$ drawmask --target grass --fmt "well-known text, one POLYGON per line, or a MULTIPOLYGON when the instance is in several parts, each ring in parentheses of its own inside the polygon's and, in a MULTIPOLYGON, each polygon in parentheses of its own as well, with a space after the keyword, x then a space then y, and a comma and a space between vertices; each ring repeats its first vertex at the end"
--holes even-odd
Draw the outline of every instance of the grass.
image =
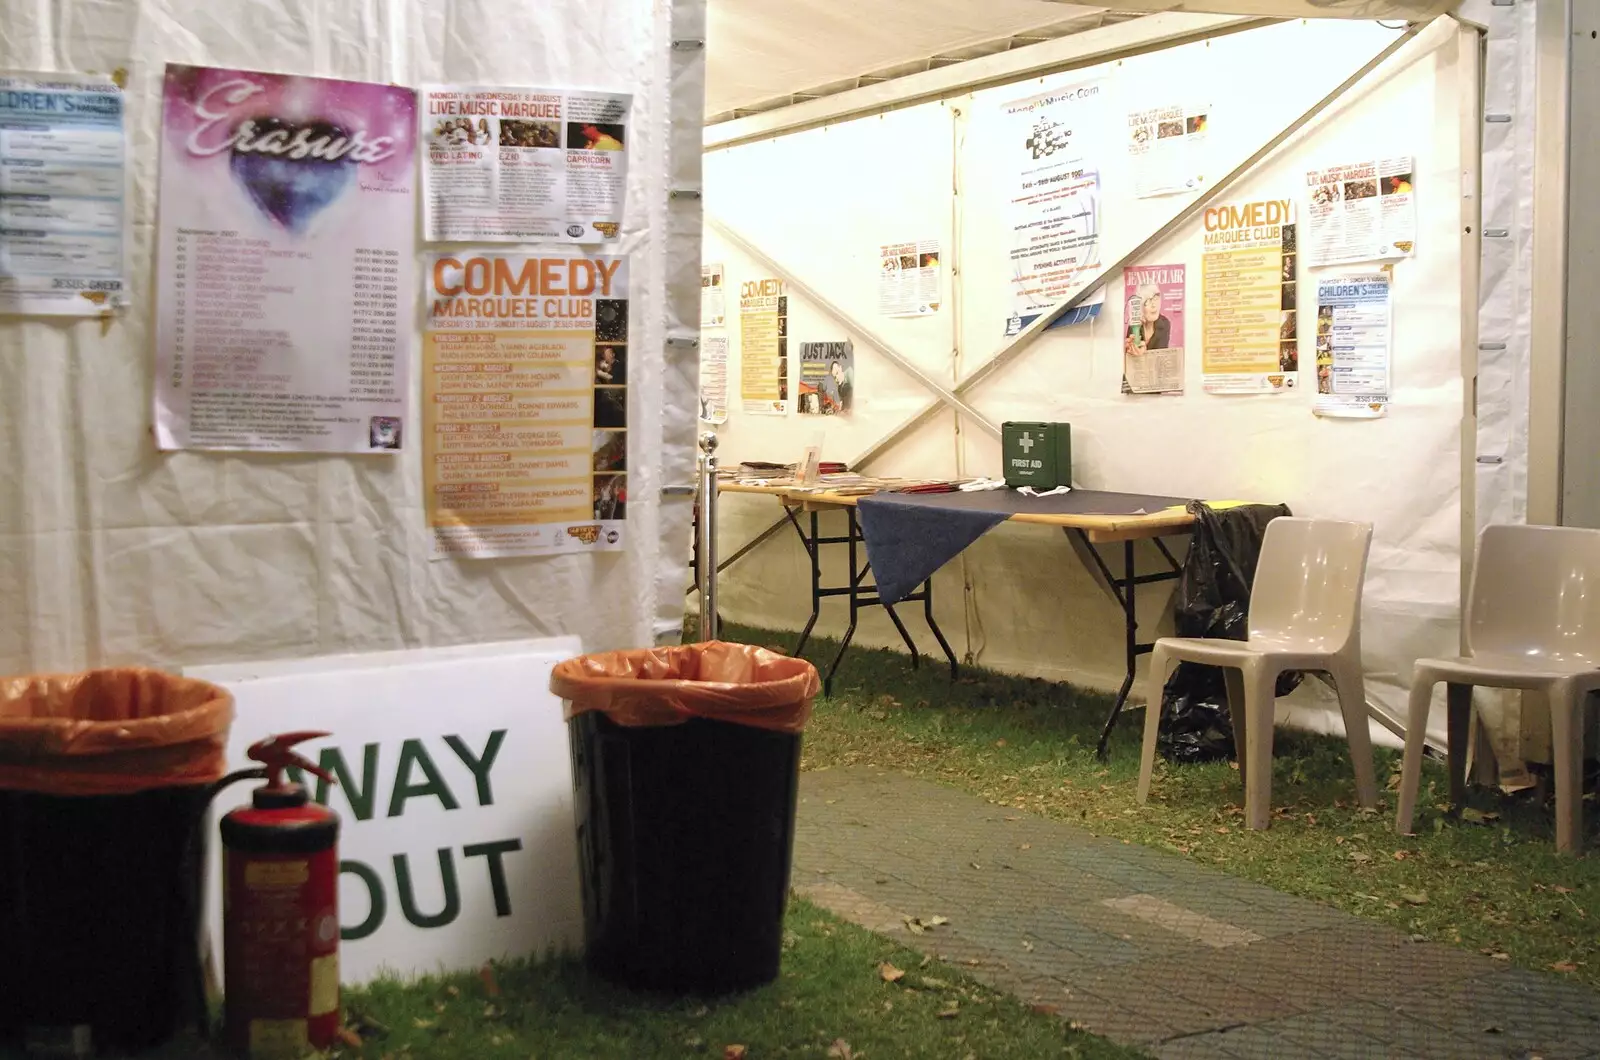
MULTIPOLYGON (((1469 811, 1458 820, 1445 814, 1445 772, 1434 763, 1425 768, 1415 836, 1392 833, 1393 790, 1375 815, 1356 807, 1348 753, 1343 740, 1278 729, 1275 738, 1272 827, 1264 832, 1244 830, 1238 772, 1228 763, 1159 767, 1150 803, 1141 807, 1134 798, 1143 711, 1124 717, 1104 765, 1092 753, 1111 699, 1047 682, 970 670, 954 685, 941 665, 912 671, 905 655, 852 648, 837 678, 834 698, 819 700, 805 738, 804 769, 861 764, 893 769, 949 784, 996 803, 1078 823, 1093 832, 1137 842, 1433 939, 1458 944, 1533 969, 1551 970, 1600 987, 1600 852, 1576 859, 1554 853, 1551 809, 1536 799, 1474 788, 1469 811)), ((730 627, 723 637, 775 646, 791 635, 730 627)), ((1378 777, 1398 783, 1399 755, 1380 750, 1378 777)), ((1591 847, 1596 843, 1596 812, 1591 798, 1586 829, 1591 847)), ((836 645, 818 641, 812 658, 829 660, 836 645)))
MULTIPOLYGON (((371 1058, 375 1060, 639 1060, 740 1056, 731 1046, 744 1046, 746 1059, 813 1058, 820 1060, 888 1060, 898 1057, 961 1060, 1031 1060, 1050 1057, 1083 1060, 1132 1060, 1140 1055, 1078 1031, 940 965, 926 965, 922 956, 838 919, 798 898, 790 901, 782 975, 773 985, 722 999, 676 999, 637 994, 611 986, 587 974, 578 962, 566 959, 498 964, 490 977, 469 973, 406 983, 380 982, 346 996, 346 1025, 361 1030, 362 1046, 336 1048, 328 1058, 371 1058), (880 969, 887 963, 907 974, 893 983, 886 980, 880 969)), ((151 1060, 198 1060, 220 1055, 191 1040, 155 1053, 151 1060)))

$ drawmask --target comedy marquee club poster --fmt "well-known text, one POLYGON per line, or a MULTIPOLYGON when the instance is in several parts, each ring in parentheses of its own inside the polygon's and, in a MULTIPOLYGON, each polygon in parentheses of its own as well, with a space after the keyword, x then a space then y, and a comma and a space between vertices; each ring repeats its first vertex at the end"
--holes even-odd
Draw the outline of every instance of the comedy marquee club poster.
POLYGON ((169 64, 163 86, 159 204, 155 432, 160 449, 255 450, 392 454, 412 441, 406 414, 413 284, 416 97, 410 89, 386 85, 169 64))
POLYGON ((552 249, 525 255, 478 247, 432 255, 424 282, 427 310, 423 349, 423 458, 425 510, 436 557, 485 558, 618 550, 624 547, 629 446, 628 397, 629 370, 628 263, 624 257, 552 249))

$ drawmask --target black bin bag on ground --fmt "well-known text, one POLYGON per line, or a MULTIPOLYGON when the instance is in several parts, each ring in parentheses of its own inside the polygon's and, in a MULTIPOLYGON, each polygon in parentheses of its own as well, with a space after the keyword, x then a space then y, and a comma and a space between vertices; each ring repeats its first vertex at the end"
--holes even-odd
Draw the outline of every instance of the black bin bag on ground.
MULTIPOLYGON (((1191 502, 1189 509, 1196 519, 1174 606, 1175 634, 1187 638, 1247 639, 1250 592, 1267 524, 1273 519, 1292 514, 1287 506, 1254 504, 1215 509, 1201 502, 1191 502)), ((1196 763, 1235 758, 1236 753, 1222 668, 1181 661, 1163 688, 1158 746, 1163 757, 1173 762, 1196 763)), ((1276 694, 1285 695, 1298 685, 1302 675, 1290 672, 1279 676, 1276 694)))

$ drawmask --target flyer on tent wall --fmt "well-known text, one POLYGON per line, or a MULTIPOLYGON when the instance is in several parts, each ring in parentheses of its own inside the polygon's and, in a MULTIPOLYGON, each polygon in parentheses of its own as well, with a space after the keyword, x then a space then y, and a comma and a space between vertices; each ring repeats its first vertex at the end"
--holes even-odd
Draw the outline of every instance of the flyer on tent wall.
POLYGON ((393 452, 405 444, 414 282, 416 95, 397 86, 168 64, 164 81, 158 222, 155 430, 159 448, 325 452, 393 452))
POLYGON ((787 345, 787 315, 788 301, 781 280, 767 278, 742 283, 740 295, 740 392, 742 411, 747 414, 784 415, 789 412, 789 391, 787 345))
POLYGON ((1299 369, 1296 312, 1296 225, 1293 199, 1274 199, 1207 207, 1202 214, 1203 234, 1202 283, 1203 317, 1202 369, 1205 391, 1218 394, 1278 393, 1295 388, 1299 369))
POLYGON ((1123 394, 1182 394, 1184 390, 1184 327, 1186 304, 1186 265, 1130 266, 1124 273, 1125 320, 1123 394))
POLYGON ((423 88, 423 177, 425 238, 430 241, 556 242, 593 243, 617 239, 623 217, 627 173, 631 95, 546 88, 434 85, 423 88))
POLYGON ((1404 157, 1340 165, 1307 173, 1308 197, 1306 244, 1307 264, 1311 267, 1357 262, 1402 259, 1414 254, 1416 231, 1413 158, 1404 157))
POLYGON ((700 386, 700 419, 710 424, 719 425, 726 422, 728 415, 728 379, 727 368, 729 340, 726 335, 702 336, 701 343, 700 386))
POLYGON ((849 340, 819 342, 804 342, 800 344, 799 413, 809 415, 844 415, 852 412, 854 373, 853 343, 849 340))
MULTIPOLYGON (((1097 274, 1100 265, 1098 220, 1099 180, 1097 154, 1101 147, 1105 122, 1104 92, 1100 81, 1085 81, 1001 105, 1004 134, 1002 163, 1010 186, 1009 219, 1011 230, 1011 310, 1005 334, 1016 335, 1037 317, 1074 294, 1097 274)), ((1103 292, 1095 292, 1083 305, 1102 302, 1103 292)))
POLYGON ((0 313, 60 316, 97 316, 126 303, 123 232, 126 179, 123 93, 109 77, 42 74, 38 75, 0 75, 0 225, 0 313))
POLYGON ((1386 271, 1368 274, 1326 278, 1318 280, 1316 339, 1317 383, 1315 413, 1324 417, 1375 418, 1382 415, 1390 399, 1392 359, 1392 309, 1390 276, 1386 271))
POLYGON ((488 558, 618 550, 624 547, 628 459, 628 268, 626 258, 555 249, 527 254, 477 248, 432 256, 424 283, 427 306, 423 348, 424 503, 436 558, 488 558))
POLYGON ((924 316, 938 311, 940 295, 940 249, 938 240, 924 240, 912 242, 879 245, 879 313, 884 316, 897 317, 924 316))
POLYGON ((725 272, 723 264, 707 264, 702 266, 702 278, 701 327, 723 327, 726 322, 725 272))
POLYGON ((1166 105, 1133 111, 1127 115, 1129 164, 1136 196, 1142 198, 1195 191, 1205 183, 1204 147, 1209 119, 1209 107, 1201 105, 1188 106, 1176 102, 1166 105))

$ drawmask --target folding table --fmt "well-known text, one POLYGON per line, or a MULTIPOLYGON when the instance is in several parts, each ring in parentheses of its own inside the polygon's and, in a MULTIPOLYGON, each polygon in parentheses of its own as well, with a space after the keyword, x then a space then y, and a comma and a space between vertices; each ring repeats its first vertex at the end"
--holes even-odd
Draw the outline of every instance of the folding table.
MULTIPOLYGON (((1138 656, 1151 652, 1154 642, 1138 640, 1136 589, 1141 585, 1177 580, 1182 566, 1162 538, 1189 535, 1193 522, 1183 499, 1082 490, 1055 497, 1028 498, 1009 490, 973 493, 868 495, 938 512, 939 508, 987 509, 1004 521, 1061 528, 1091 573, 1097 573, 1122 610, 1125 636, 1125 677, 1102 731, 1096 753, 1104 759, 1109 739, 1131 690, 1138 656), (1137 572, 1135 542, 1149 540, 1158 552, 1163 566, 1151 574, 1137 572), (1121 575, 1114 573, 1098 546, 1121 544, 1121 575)), ((850 622, 840 646, 827 671, 823 687, 831 694, 832 680, 855 632, 860 609, 883 605, 912 654, 914 667, 920 663, 920 654, 892 604, 900 602, 923 602, 926 621, 950 664, 952 677, 957 673, 957 660, 933 617, 931 577, 921 581, 921 589, 884 602, 876 584, 863 584, 871 565, 861 560, 857 547, 865 543, 857 510, 862 496, 784 486, 764 486, 725 482, 720 485, 721 492, 770 495, 777 498, 806 550, 811 564, 811 614, 794 650, 801 653, 818 619, 822 599, 846 595, 850 603, 850 622), (824 545, 846 546, 850 576, 845 585, 825 586, 822 582, 820 551, 824 545), (827 511, 844 511, 849 531, 844 535, 822 536, 818 515, 827 511), (799 516, 809 514, 809 532, 799 516)))

